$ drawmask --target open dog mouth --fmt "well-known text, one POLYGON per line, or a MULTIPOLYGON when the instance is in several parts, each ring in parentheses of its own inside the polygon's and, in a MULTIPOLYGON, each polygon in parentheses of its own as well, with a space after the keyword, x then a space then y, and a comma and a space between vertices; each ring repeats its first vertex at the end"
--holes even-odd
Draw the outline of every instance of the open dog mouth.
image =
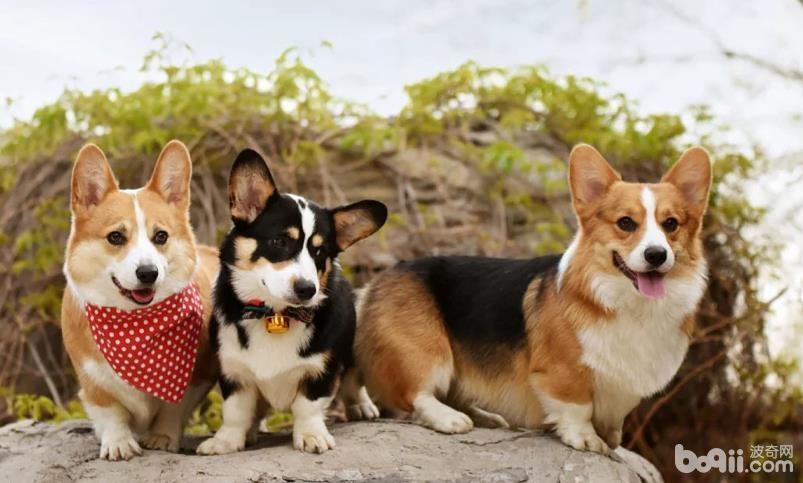
POLYGON ((125 289, 116 278, 117 277, 112 276, 112 280, 116 287, 117 287, 121 294, 128 298, 137 304, 142 305, 147 305, 151 303, 155 295, 155 291, 151 288, 133 289, 125 289))
POLYGON ((630 279, 637 291, 646 297, 652 299, 660 299, 664 297, 666 293, 664 274, 656 271, 642 272, 636 272, 630 269, 618 253, 613 251, 613 264, 620 272, 630 279))

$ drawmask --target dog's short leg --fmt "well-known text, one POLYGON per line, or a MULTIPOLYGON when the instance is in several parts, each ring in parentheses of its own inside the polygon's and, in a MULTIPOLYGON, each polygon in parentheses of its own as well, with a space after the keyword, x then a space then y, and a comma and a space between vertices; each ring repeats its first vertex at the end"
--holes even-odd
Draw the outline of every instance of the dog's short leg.
POLYGON ((199 454, 211 455, 216 454, 226 454, 242 450, 245 445, 247 434, 252 425, 257 404, 257 400, 260 396, 255 385, 238 386, 223 402, 223 424, 214 436, 200 444, 195 452, 199 454))
POLYGON ((246 435, 246 444, 251 445, 257 442, 261 424, 266 415, 269 406, 263 397, 258 397, 255 415, 252 423, 246 435))
POLYGON ((211 383, 204 383, 200 385, 188 387, 182 401, 176 405, 163 403, 160 407, 155 419, 142 441, 142 446, 148 449, 176 452, 179 448, 184 427, 198 403, 205 397, 211 387, 211 383))
POLYGON ((464 433, 473 429, 473 422, 469 416, 461 412, 456 410, 441 402, 431 393, 420 392, 413 401, 413 409, 412 418, 417 422, 425 426, 440 432, 449 434, 458 433, 464 433))
POLYGON ((348 419, 353 420, 374 419, 379 417, 379 410, 369 396, 366 388, 361 382, 356 369, 350 369, 344 375, 339 390, 339 394, 344 403, 348 419))
POLYGON ((162 403, 159 409, 155 419, 147 434, 143 438, 141 443, 144 448, 154 450, 160 450, 174 452, 178 451, 180 440, 182 427, 181 422, 181 415, 182 411, 179 405, 162 403))
POLYGON ((101 442, 101 446, 99 455, 101 459, 107 459, 112 461, 127 460, 136 455, 141 455, 142 451, 130 428, 131 414, 123 406, 116 402, 111 403, 103 406, 95 404, 83 398, 84 407, 94 426, 97 435, 101 442))
POLYGON ((303 392, 299 392, 292 404, 291 408, 294 417, 293 434, 293 442, 296 449, 307 452, 322 453, 335 447, 335 440, 328 430, 325 423, 325 412, 331 403, 332 397, 320 397, 311 401, 303 392))
POLYGON ((596 432, 592 423, 593 405, 590 401, 586 403, 577 403, 564 401, 539 392, 539 398, 546 414, 545 423, 555 424, 555 432, 565 444, 579 450, 586 450, 606 454, 610 454, 610 448, 596 432))
POLYGON ((466 412, 473 422, 476 427, 493 428, 504 428, 506 429, 510 427, 507 421, 501 415, 487 411, 475 405, 472 405, 467 408, 466 412))

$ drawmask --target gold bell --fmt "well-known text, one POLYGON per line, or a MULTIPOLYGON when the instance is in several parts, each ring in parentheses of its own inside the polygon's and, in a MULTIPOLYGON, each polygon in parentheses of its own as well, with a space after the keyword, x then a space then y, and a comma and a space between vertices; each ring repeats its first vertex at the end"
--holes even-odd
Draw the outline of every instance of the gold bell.
POLYGON ((265 319, 265 327, 268 333, 282 333, 286 332, 289 328, 289 319, 280 313, 277 313, 271 316, 270 316, 265 319))

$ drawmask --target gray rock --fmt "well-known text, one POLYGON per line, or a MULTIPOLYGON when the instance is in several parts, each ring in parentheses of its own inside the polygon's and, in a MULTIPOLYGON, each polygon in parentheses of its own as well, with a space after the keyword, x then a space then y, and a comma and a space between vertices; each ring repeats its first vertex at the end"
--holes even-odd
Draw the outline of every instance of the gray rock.
POLYGON ((261 434, 258 443, 242 452, 223 456, 197 456, 192 452, 202 438, 186 438, 180 454, 146 450, 143 456, 124 462, 101 461, 97 458, 99 445, 87 421, 72 421, 55 426, 31 421, 20 421, 0 429, 0 480, 49 482, 72 481, 140 482, 161 481, 360 481, 393 482, 400 481, 519 482, 523 481, 594 482, 606 481, 639 482, 640 478, 651 481, 661 480, 653 465, 634 453, 620 449, 611 458, 570 449, 552 437, 530 432, 483 429, 476 429, 465 435, 442 435, 416 425, 397 421, 360 422, 334 425, 332 431, 337 440, 337 448, 322 455, 302 453, 293 449, 289 433, 261 434))

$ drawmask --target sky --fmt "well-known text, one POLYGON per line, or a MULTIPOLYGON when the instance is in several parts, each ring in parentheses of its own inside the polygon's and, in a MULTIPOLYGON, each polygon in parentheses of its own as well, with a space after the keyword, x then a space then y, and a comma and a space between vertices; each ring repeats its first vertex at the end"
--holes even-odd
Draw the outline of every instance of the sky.
MULTIPOLYGON (((4 68, 0 80, 0 97, 15 100, 11 113, 24 118, 40 105, 56 98, 65 85, 87 88, 116 84, 133 89, 142 79, 137 70, 155 32, 164 32, 193 46, 197 59, 222 58, 229 64, 268 72, 279 53, 290 46, 315 50, 314 57, 307 59, 339 96, 366 103, 384 115, 396 112, 404 102, 403 86, 471 59, 489 65, 546 64, 553 72, 589 75, 608 82, 612 91, 623 92, 638 100, 645 111, 676 112, 691 104, 706 103, 730 126, 733 140, 761 144, 772 156, 802 150, 801 81, 795 84, 748 63, 724 58, 722 48, 760 57, 789 68, 803 69, 803 6, 795 0, 729 0, 687 1, 657 0, 486 0, 464 1, 424 0, 388 1, 231 1, 227 2, 143 0, 136 2, 7 1, 0 17, 0 59, 4 68), (333 43, 333 51, 319 48, 323 40, 333 43)), ((8 111, 0 113, 0 125, 7 125, 11 119, 8 111)))
POLYGON ((240 1, 214 2, 199 0, 116 2, 13 1, 5 1, 0 19, 0 98, 14 101, 10 109, 0 109, 0 127, 8 125, 14 117, 27 118, 35 108, 56 99, 65 86, 89 89, 115 85, 132 90, 144 79, 138 71, 145 53, 155 46, 151 35, 160 31, 193 46, 195 61, 221 57, 227 64, 268 72, 280 52, 293 45, 305 53, 305 60, 328 82, 335 95, 366 104, 382 114, 395 114, 405 101, 403 86, 472 60, 485 65, 513 66, 544 63, 553 73, 587 75, 606 82, 611 92, 622 92, 635 99, 643 112, 679 112, 691 105, 706 103, 720 122, 729 125, 725 140, 761 147, 784 173, 773 170, 746 187, 753 199, 768 206, 770 211, 760 233, 791 240, 778 261, 784 270, 780 281, 761 284, 768 297, 785 285, 791 286, 773 322, 773 341, 787 341, 790 336, 788 321, 803 308, 803 251, 799 248, 803 227, 803 190, 798 189, 803 151, 803 80, 791 81, 754 63, 727 58, 722 51, 735 51, 786 69, 803 71, 803 4, 796 0, 461 0, 240 1), (320 48, 322 40, 332 43, 333 49, 320 48))

